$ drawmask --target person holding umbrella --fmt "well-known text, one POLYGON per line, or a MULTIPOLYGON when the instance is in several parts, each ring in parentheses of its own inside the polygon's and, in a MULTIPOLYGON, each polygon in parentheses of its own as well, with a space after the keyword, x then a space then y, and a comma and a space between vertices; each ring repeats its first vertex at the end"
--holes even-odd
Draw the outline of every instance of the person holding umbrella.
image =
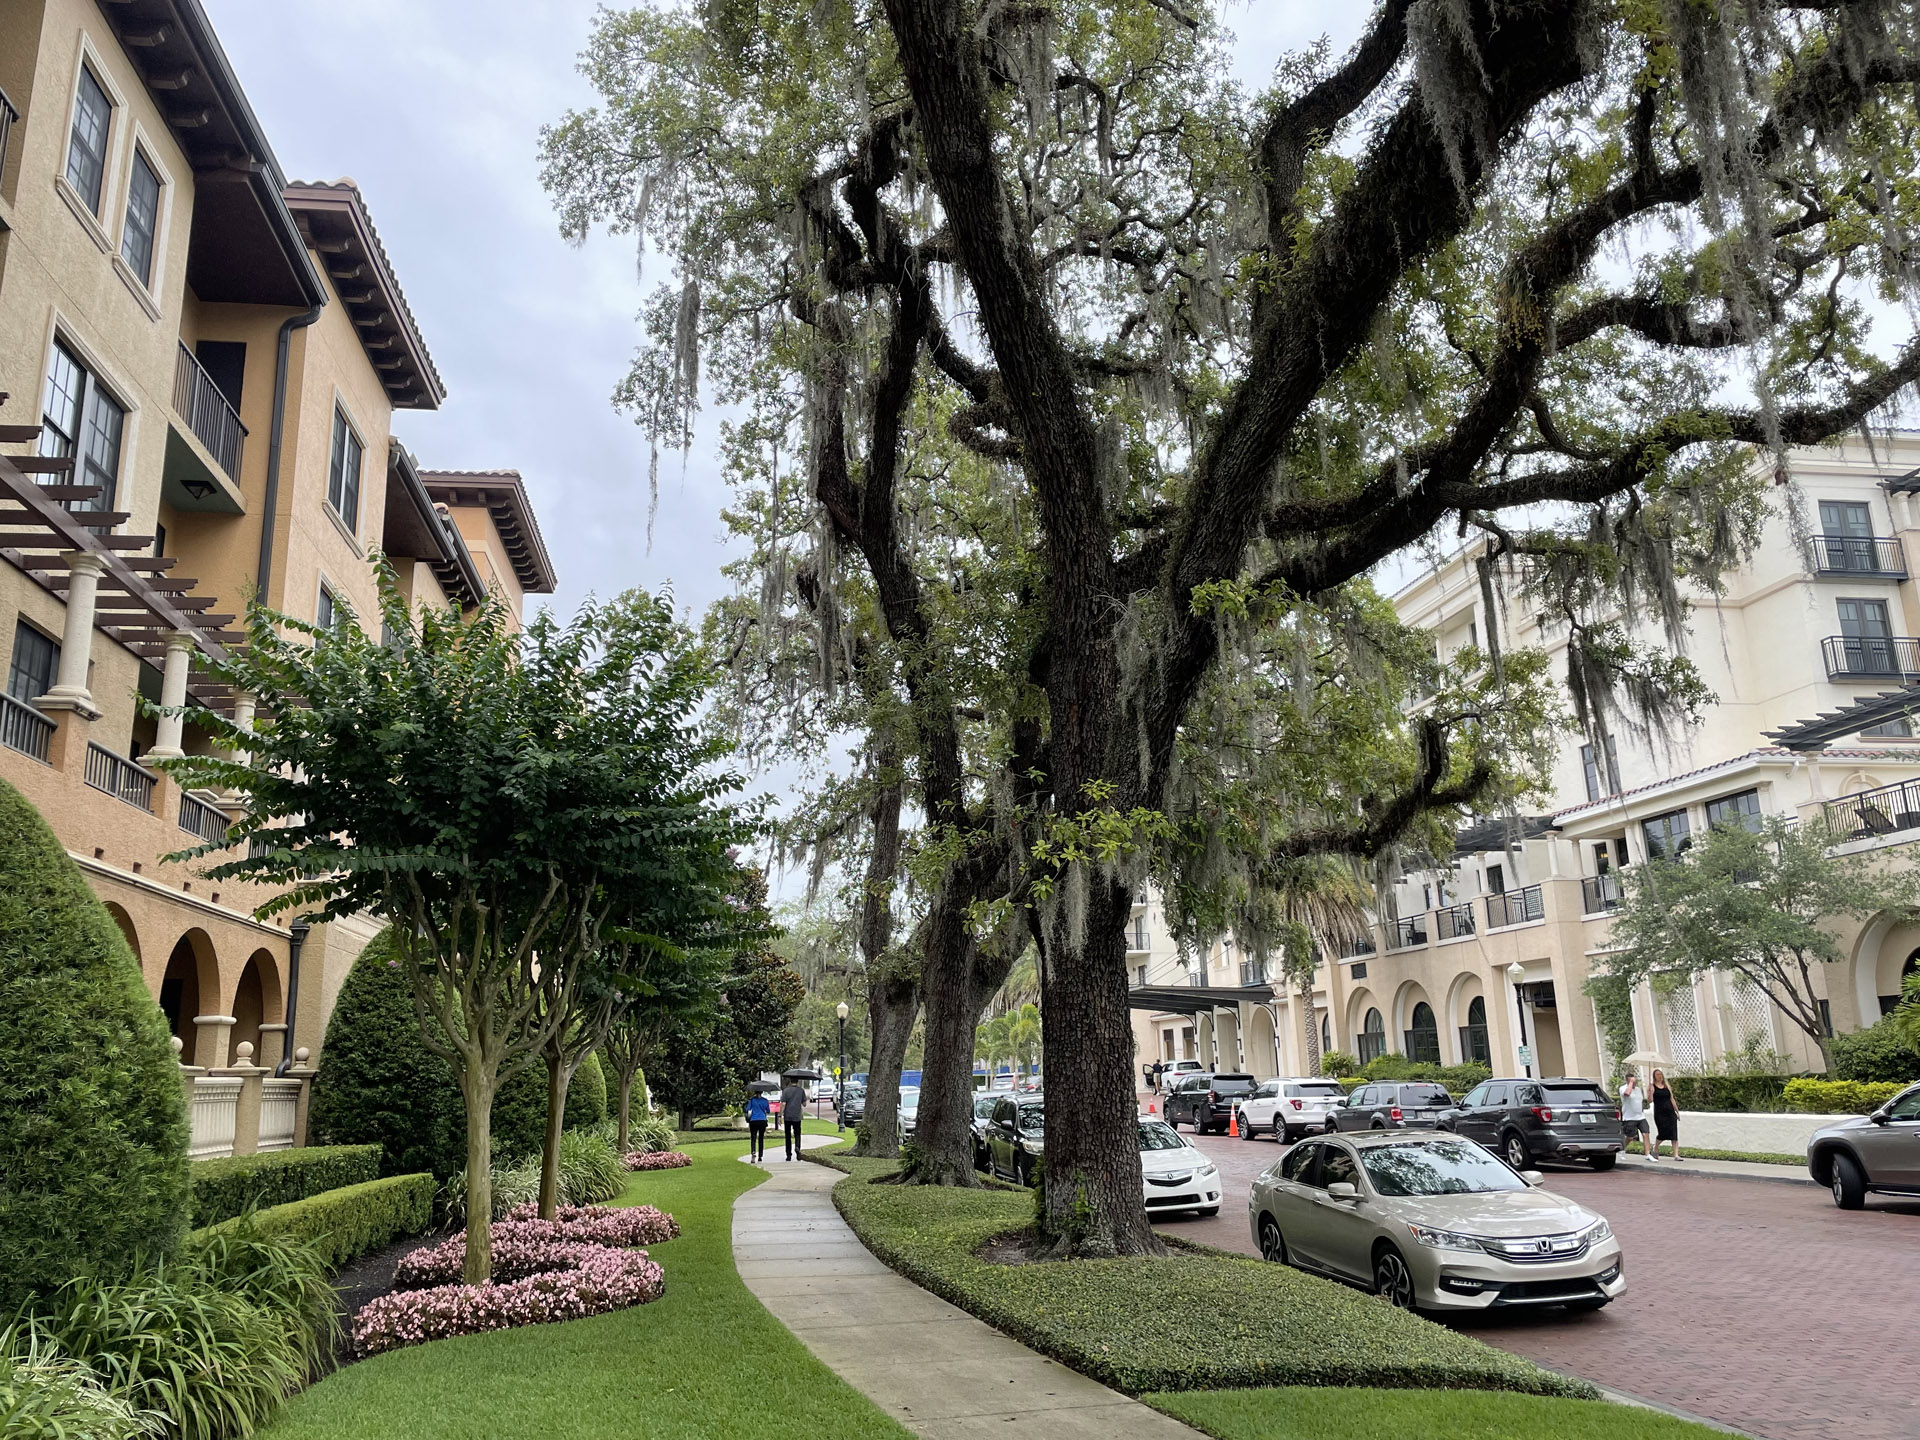
POLYGON ((781 1093, 782 1116, 784 1121, 785 1157, 788 1162, 799 1158, 802 1150, 801 1137, 806 1104, 806 1091, 796 1077, 790 1074, 781 1093))

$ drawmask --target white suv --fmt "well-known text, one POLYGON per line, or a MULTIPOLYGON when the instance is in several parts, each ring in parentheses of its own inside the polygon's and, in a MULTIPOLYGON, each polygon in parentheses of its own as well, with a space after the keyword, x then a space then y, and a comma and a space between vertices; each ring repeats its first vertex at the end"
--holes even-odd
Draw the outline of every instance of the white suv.
POLYGON ((1346 1092, 1336 1080, 1325 1078, 1283 1078, 1263 1082, 1237 1106, 1237 1128, 1242 1139, 1252 1139, 1259 1128, 1267 1129, 1284 1143, 1291 1143, 1305 1134, 1326 1131, 1330 1110, 1343 1103, 1346 1092))

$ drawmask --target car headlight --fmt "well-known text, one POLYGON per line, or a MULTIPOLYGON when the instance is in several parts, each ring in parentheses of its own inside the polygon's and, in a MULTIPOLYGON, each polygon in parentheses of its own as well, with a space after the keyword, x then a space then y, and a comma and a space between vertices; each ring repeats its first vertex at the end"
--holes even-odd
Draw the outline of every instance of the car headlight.
POLYGON ((1581 1234, 1582 1239, 1590 1246, 1612 1238, 1612 1232, 1607 1221, 1603 1218, 1598 1220, 1581 1234))
POLYGON ((1465 1251, 1481 1251, 1485 1248, 1479 1240, 1472 1236, 1409 1223, 1406 1228, 1419 1244, 1429 1248, 1465 1251))
POLYGON ((1210 1162, 1205 1164, 1195 1172, 1196 1176, 1203 1178, 1213 1176, 1217 1174, 1217 1167, 1210 1162))

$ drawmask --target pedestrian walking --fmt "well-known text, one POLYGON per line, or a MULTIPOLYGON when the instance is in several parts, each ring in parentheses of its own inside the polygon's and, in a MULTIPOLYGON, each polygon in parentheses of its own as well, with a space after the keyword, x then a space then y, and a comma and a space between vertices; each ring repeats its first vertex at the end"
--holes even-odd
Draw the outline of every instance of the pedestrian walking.
POLYGON ((1619 1095, 1620 1113, 1625 1146, 1630 1146, 1635 1136, 1639 1136, 1644 1154, 1651 1160, 1655 1158, 1645 1113, 1645 1095, 1638 1085, 1637 1076, 1628 1072, 1622 1083, 1619 1095))
POLYGON ((1651 1093, 1655 1134, 1653 1159, 1658 1159, 1659 1146, 1662 1142, 1671 1143, 1672 1159, 1677 1162, 1681 1160, 1677 1138, 1678 1124, 1677 1106, 1663 1071, 1657 1067, 1652 1073, 1651 1093))
POLYGON ((771 1113, 771 1106, 765 1094, 756 1092, 749 1097, 746 1106, 746 1114, 750 1136, 750 1160, 754 1163, 764 1163, 765 1138, 771 1113))
POLYGON ((786 1157, 786 1161, 798 1159, 802 1151, 801 1138, 806 1102, 805 1089, 796 1081, 790 1079, 781 1093, 786 1157))

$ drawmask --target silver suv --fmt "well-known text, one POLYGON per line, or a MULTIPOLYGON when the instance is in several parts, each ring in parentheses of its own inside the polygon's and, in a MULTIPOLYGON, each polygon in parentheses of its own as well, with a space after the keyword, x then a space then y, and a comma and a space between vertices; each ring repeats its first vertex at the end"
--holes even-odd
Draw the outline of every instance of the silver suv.
POLYGON ((1862 1209, 1867 1192, 1920 1194, 1920 1083, 1907 1088, 1870 1115, 1848 1119, 1815 1132, 1808 1146, 1809 1169, 1815 1180, 1830 1187, 1836 1206, 1848 1210, 1862 1209))

